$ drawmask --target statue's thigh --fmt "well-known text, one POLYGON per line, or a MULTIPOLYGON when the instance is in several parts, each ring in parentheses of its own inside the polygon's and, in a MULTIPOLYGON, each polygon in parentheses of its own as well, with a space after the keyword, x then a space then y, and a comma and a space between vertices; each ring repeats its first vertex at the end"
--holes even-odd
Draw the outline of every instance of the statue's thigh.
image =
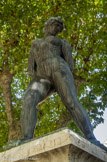
POLYGON ((30 96, 34 98, 34 96, 36 100, 38 97, 38 102, 42 101, 45 97, 46 98, 49 93, 50 93, 51 89, 51 85, 52 85, 50 81, 46 79, 38 78, 40 79, 36 79, 32 80, 28 86, 27 90, 25 92, 25 98, 27 98, 27 96, 30 96))
POLYGON ((76 101, 77 101, 76 93, 76 89, 75 88, 73 76, 71 72, 69 71, 62 71, 64 70, 60 71, 62 70, 58 71, 60 70, 56 71, 53 75, 53 80, 56 91, 57 91, 65 105, 71 104, 72 103, 76 101))

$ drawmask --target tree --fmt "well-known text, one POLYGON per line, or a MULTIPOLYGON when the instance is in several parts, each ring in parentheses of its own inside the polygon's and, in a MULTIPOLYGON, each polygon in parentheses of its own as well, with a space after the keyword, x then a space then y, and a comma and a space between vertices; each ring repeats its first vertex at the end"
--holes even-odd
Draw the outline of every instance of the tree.
MULTIPOLYGON (((43 25, 46 20, 50 17, 55 16, 61 16, 64 20, 65 26, 65 30, 59 36, 61 39, 65 38, 71 45, 73 50, 73 54, 75 65, 74 76, 77 90, 78 94, 78 98, 83 105, 87 110, 89 114, 94 127, 99 123, 103 122, 103 113, 105 109, 106 93, 106 63, 105 34, 106 30, 105 25, 105 16, 106 12, 105 5, 105 1, 101 0, 93 0, 95 1, 87 0, 69 0, 65 1, 55 0, 46 0, 45 2, 42 0, 36 2, 33 0, 21 0, 17 1, 13 0, 2 0, 0 3, 0 86, 1 84, 0 91, 1 94, 0 99, 0 137, 1 139, 0 146, 3 146, 7 141, 7 140, 20 138, 20 113, 22 106, 22 99, 26 88, 30 80, 27 74, 27 65, 29 52, 31 44, 31 40, 42 37, 43 35, 43 25)), ((49 98, 41 105, 41 109, 38 108, 38 115, 39 121, 35 132, 35 136, 40 135, 67 125, 67 124, 75 130, 78 131, 74 123, 70 121, 71 119, 60 99, 58 95, 54 94, 49 98)))

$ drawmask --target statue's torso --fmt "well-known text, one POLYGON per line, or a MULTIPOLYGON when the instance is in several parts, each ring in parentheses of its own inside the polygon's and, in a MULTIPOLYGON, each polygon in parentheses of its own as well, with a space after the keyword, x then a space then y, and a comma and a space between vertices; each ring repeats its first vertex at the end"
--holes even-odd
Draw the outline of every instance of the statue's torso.
POLYGON ((38 64, 42 61, 46 61, 46 59, 50 59, 61 56, 62 52, 61 51, 61 46, 62 44, 61 39, 58 38, 54 36, 47 36, 49 37, 45 37, 41 39, 37 39, 33 41, 33 46, 34 56, 37 63, 38 64))
POLYGON ((66 64, 66 63, 62 57, 63 57, 62 54, 62 40, 54 36, 47 36, 49 37, 45 37, 41 39, 37 39, 32 42, 33 46, 32 49, 33 47, 33 52, 34 56, 37 66, 37 75, 44 76, 51 76, 51 74, 59 69, 63 69, 66 64))

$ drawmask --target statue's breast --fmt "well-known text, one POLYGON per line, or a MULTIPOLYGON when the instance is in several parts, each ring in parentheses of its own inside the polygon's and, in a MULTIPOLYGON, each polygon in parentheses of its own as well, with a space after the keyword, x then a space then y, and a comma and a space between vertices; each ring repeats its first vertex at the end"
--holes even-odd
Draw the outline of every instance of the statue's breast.
POLYGON ((53 47, 56 46, 60 47, 62 43, 61 41, 62 40, 54 36, 47 36, 49 37, 45 37, 41 39, 37 39, 32 41, 32 47, 35 51, 39 53, 39 52, 43 52, 40 50, 44 50, 51 47, 52 45, 53 47))
POLYGON ((41 47, 40 48, 41 44, 41 40, 39 39, 35 39, 37 40, 33 40, 32 43, 32 47, 34 51, 39 52, 41 47))
POLYGON ((51 58, 59 56, 61 56, 61 40, 59 38, 52 36, 50 36, 45 38, 39 39, 35 39, 37 40, 32 41, 32 45, 34 56, 35 59, 37 63, 41 62, 41 60, 45 60, 51 58))
POLYGON ((62 42, 60 41, 62 40, 54 36, 47 36, 49 37, 45 37, 44 40, 46 42, 50 44, 56 45, 57 46, 61 46, 62 42))

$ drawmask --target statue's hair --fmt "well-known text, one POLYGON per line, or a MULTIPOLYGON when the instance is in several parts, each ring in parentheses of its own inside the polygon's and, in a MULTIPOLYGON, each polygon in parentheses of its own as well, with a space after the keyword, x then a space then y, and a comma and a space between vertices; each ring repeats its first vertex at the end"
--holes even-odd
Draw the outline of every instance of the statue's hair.
POLYGON ((64 26, 64 24, 60 16, 56 17, 52 17, 47 20, 44 25, 44 30, 45 32, 47 28, 53 24, 57 23, 61 24, 61 32, 63 30, 64 26))
POLYGON ((60 24, 64 25, 62 20, 60 16, 56 17, 52 17, 47 20, 44 25, 44 26, 48 26, 54 24, 56 22, 60 23, 60 24))

